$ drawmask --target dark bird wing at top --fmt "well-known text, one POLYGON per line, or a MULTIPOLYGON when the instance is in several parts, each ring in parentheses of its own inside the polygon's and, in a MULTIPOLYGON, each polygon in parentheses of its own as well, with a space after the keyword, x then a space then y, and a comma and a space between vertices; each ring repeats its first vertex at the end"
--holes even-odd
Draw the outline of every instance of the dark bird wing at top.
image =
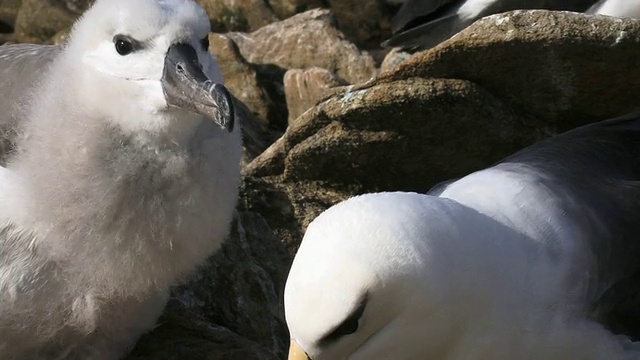
POLYGON ((449 38, 479 19, 492 14, 521 9, 545 9, 549 10, 584 11, 596 2, 595 0, 495 0, 491 1, 475 0, 407 0, 399 10, 392 20, 391 25, 393 36, 381 45, 388 47, 398 47, 406 49, 425 49, 430 48, 449 38))
POLYGON ((429 15, 434 13, 438 10, 441 9, 447 5, 459 3, 459 1, 453 0, 425 0, 421 1, 411 0, 407 0, 400 8, 391 21, 391 29, 394 34, 407 27, 408 24, 415 20, 429 15))

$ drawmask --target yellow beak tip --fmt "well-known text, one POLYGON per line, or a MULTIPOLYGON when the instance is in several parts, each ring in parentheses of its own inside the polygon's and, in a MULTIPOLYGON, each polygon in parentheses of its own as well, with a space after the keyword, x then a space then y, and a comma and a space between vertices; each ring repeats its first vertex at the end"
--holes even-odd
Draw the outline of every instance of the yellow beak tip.
POLYGON ((309 360, 308 356, 307 355, 303 349, 298 345, 296 341, 292 340, 291 339, 289 351, 288 360, 309 360))

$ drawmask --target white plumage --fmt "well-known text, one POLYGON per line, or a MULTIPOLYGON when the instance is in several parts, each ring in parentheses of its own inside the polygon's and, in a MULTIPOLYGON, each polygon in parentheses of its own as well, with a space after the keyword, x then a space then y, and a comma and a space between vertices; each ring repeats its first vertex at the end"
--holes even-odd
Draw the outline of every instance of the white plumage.
POLYGON ((289 359, 340 360, 391 359, 395 360, 530 359, 626 360, 640 358, 640 345, 630 340, 640 338, 640 261, 640 125, 640 117, 608 121, 574 130, 529 147, 494 166, 433 189, 429 194, 395 192, 361 195, 345 201, 325 211, 309 225, 288 276, 284 297, 286 318, 292 341, 289 359))
POLYGON ((233 101, 222 85, 217 63, 208 52, 209 21, 204 11, 192 0, 99 0, 77 21, 63 50, 31 45, 0 46, 0 57, 35 57, 49 50, 52 60, 39 78, 31 79, 29 73, 20 73, 19 65, 2 71, 15 70, 14 77, 29 79, 29 85, 13 96, 20 99, 20 106, 2 109, 0 124, 10 124, 16 134, 14 151, 8 155, 6 167, 0 170, 0 359, 117 359, 126 353, 141 334, 152 328, 166 301, 169 286, 185 277, 217 249, 228 233, 236 202, 241 152, 240 129, 234 127, 233 101))

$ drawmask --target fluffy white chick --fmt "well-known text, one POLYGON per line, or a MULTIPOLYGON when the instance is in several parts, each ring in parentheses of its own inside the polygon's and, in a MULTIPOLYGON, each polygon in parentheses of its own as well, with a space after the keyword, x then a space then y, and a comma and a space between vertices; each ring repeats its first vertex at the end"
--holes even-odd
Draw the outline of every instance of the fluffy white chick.
MULTIPOLYGON (((231 97, 223 85, 218 65, 208 51, 209 20, 203 9, 192 0, 99 0, 75 23, 67 43, 29 89, 28 100, 18 114, 16 150, 8 156, 6 168, 0 168, 0 348, 1 359, 119 359, 133 346, 139 336, 153 327, 166 302, 169 286, 184 278, 216 250, 228 234, 236 202, 240 172, 241 140, 231 97)), ((3 56, 38 56, 37 47, 19 44, 0 48, 3 56)))

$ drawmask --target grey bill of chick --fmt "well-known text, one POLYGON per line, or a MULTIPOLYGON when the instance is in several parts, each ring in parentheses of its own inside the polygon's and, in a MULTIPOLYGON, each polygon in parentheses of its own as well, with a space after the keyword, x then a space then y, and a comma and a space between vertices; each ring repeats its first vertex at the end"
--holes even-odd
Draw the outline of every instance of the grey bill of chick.
POLYGON ((16 128, 15 147, 6 157, 6 166, 0 168, 0 360, 61 359, 118 359, 128 352, 140 335, 153 327, 166 302, 169 286, 183 279, 217 249, 228 234, 236 203, 240 173, 241 139, 235 120, 233 103, 206 42, 210 25, 206 12, 192 0, 98 0, 73 26, 68 43, 51 61, 39 56, 48 48, 31 45, 0 46, 0 61, 20 59, 0 72, 11 72, 15 88, 0 88, 0 92, 19 100, 13 104, 1 103, 0 126, 16 128), (22 71, 40 60, 46 69, 35 74, 22 71), (23 89, 28 96, 9 93, 23 89))
POLYGON ((381 46, 415 50, 431 48, 446 40, 479 19, 489 15, 520 9, 545 9, 549 10, 584 11, 594 4, 596 0, 407 0, 393 17, 391 23, 392 37, 385 41, 381 46))
POLYGON ((640 0, 601 0, 585 12, 589 14, 596 14, 620 17, 640 18, 640 0))

